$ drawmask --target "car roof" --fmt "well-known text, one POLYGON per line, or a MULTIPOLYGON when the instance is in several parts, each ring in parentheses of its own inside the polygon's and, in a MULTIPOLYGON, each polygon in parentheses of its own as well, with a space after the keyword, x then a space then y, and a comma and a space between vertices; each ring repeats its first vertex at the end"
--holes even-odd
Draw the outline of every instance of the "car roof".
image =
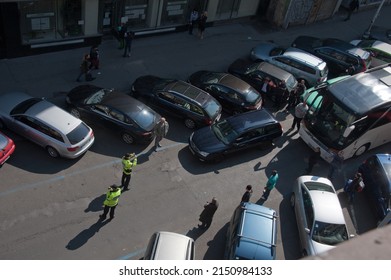
POLYGON ((304 185, 308 192, 311 198, 314 211, 314 216, 315 220, 328 223, 339 224, 345 224, 345 221, 340 203, 337 195, 331 181, 326 178, 314 176, 300 176, 299 179, 299 184, 304 185), (314 184, 312 188, 308 189, 306 185, 310 183, 314 182, 327 185, 332 186, 334 192, 325 191, 321 189, 316 189, 314 184))
POLYGON ((276 232, 276 224, 277 214, 275 210, 250 202, 242 204, 243 212, 241 223, 241 227, 238 232, 240 240, 236 249, 236 254, 239 258, 241 257, 249 259, 273 259, 274 257, 271 249, 276 246, 275 242, 276 232))
POLYGON ((250 128, 256 127, 271 123, 278 123, 278 121, 265 109, 258 109, 260 110, 255 110, 240 114, 229 117, 227 120, 238 133, 245 131, 250 128))
POLYGON ((108 105, 127 114, 131 112, 135 112, 140 111, 147 108, 147 106, 143 103, 128 95, 124 93, 118 92, 112 92, 106 96, 105 97, 101 103, 101 104, 108 105))
POLYGON ((258 65, 257 69, 281 80, 286 80, 290 77, 294 77, 293 75, 285 70, 278 67, 274 65, 267 62, 262 62, 258 65))
POLYGON ((187 236, 180 234, 172 232, 162 231, 158 231, 156 237, 157 241, 157 245, 155 249, 154 259, 167 260, 185 260, 187 257, 187 252, 190 252, 192 250, 190 246, 194 241, 193 239, 187 236))
POLYGON ((206 92, 190 84, 180 80, 177 80, 167 85, 164 90, 176 92, 188 98, 196 101, 200 104, 202 105, 206 102, 211 99, 211 96, 206 92))
POLYGON ((225 74, 221 76, 219 82, 224 85, 230 88, 235 89, 241 92, 243 92, 247 91, 247 90, 252 87, 249 84, 242 80, 238 78, 233 75, 226 73, 222 73, 225 74))
POLYGON ((295 58, 305 62, 308 64, 315 66, 321 65, 323 62, 325 65, 325 62, 321 59, 300 49, 298 49, 293 47, 289 47, 284 53, 285 56, 287 56, 295 58))

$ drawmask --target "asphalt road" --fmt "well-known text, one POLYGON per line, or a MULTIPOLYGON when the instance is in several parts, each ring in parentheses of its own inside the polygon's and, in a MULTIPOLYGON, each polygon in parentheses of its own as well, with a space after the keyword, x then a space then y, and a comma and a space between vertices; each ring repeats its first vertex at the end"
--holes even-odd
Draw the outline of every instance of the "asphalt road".
MULTIPOLYGON (((162 141, 163 147, 159 152, 152 152, 151 146, 128 146, 119 137, 103 127, 91 124, 95 132, 96 142, 86 154, 77 160, 51 159, 43 149, 8 131, 4 131, 15 140, 18 149, 0 171, 0 259, 140 259, 151 235, 156 231, 165 230, 189 235, 196 240, 196 259, 221 259, 223 255, 226 227, 235 208, 238 204, 247 184, 252 184, 255 190, 251 202, 257 202, 270 172, 274 169, 279 170, 280 178, 277 185, 264 205, 276 209, 279 215, 278 227, 277 260, 301 258, 295 216, 289 204, 290 189, 296 177, 302 175, 307 165, 308 148, 297 134, 285 134, 277 140, 274 149, 266 150, 253 149, 233 156, 218 164, 201 163, 193 157, 187 147, 187 139, 191 132, 179 120, 168 117, 170 128, 167 138, 162 141), (116 218, 110 222, 98 223, 98 217, 102 210, 101 206, 108 186, 120 182, 121 172, 120 157, 127 152, 135 152, 139 157, 138 166, 134 168, 130 191, 123 193, 116 211, 116 218), (197 230, 198 218, 204 204, 215 196, 220 204, 211 226, 205 233, 197 230)), ((94 84, 128 90, 132 81, 140 75, 149 74, 184 79, 197 70, 224 71, 235 58, 247 55, 250 49, 260 41, 269 39, 286 46, 299 34, 327 34, 325 30, 338 28, 341 23, 335 20, 328 23, 328 29, 322 24, 299 28, 292 28, 287 32, 276 32, 260 33, 251 26, 238 24, 208 29, 204 40, 198 40, 185 33, 160 36, 135 40, 131 59, 122 58, 115 41, 105 41, 101 46, 102 74, 97 77, 94 84)), ((3 79, 1 86, 2 93, 12 90, 23 90, 35 96, 44 96, 60 106, 65 106, 65 92, 78 84, 74 82, 78 71, 79 60, 86 48, 0 62, 0 70, 3 79)), ((351 234, 362 234, 374 228, 375 223, 365 200, 359 195, 354 205, 348 205, 345 195, 340 192, 339 197, 351 234)), ((344 170, 334 181, 336 188, 340 191, 344 181, 353 175, 359 164, 371 153, 390 151, 391 144, 371 151, 361 157, 347 161, 344 170)), ((349 41, 365 29, 354 21, 356 14, 349 23, 344 23, 344 31, 337 35, 349 41)), ((273 112, 287 132, 293 117, 281 112, 273 112)), ((324 161, 314 167, 314 175, 327 176, 328 166, 324 161)))

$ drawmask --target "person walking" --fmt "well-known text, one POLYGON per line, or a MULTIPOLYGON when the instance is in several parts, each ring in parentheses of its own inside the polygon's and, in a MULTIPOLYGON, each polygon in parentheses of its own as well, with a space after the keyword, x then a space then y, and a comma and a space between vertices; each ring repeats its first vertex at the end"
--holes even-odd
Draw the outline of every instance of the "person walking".
POLYGON ((249 202, 250 199, 253 192, 252 187, 251 185, 247 185, 246 188, 245 192, 242 197, 241 200, 241 204, 248 202, 249 202))
POLYGON ((197 10, 195 9, 194 8, 190 15, 189 24, 189 31, 188 29, 189 35, 192 35, 193 33, 193 29, 197 22, 199 17, 199 14, 197 10))
POLYGON ((200 39, 203 39, 204 35, 204 33, 206 26, 207 17, 207 13, 205 10, 201 15, 199 19, 198 25, 199 35, 200 39))
POLYGON ((261 199, 265 201, 267 200, 269 195, 271 191, 275 186, 278 180, 279 176, 277 170, 274 170, 273 169, 272 174, 269 178, 266 184, 266 186, 263 191, 263 195, 262 195, 261 199))
POLYGON ((123 172, 121 180, 121 186, 123 189, 123 191, 125 191, 129 189, 129 185, 133 168, 134 167, 137 165, 137 158, 135 154, 136 153, 126 153, 122 158, 122 162, 123 172))
POLYGON ((104 208, 104 213, 99 216, 102 220, 106 219, 108 213, 110 212, 110 220, 114 219, 115 213, 115 209, 118 204, 119 198, 121 194, 121 189, 120 187, 115 185, 110 185, 108 192, 107 190, 105 201, 103 202, 104 208))
POLYGON ((334 175, 335 171, 340 171, 342 168, 344 159, 343 155, 343 151, 339 151, 338 153, 334 152, 333 153, 330 163, 330 167, 328 175, 328 179, 332 180, 334 175))
MULTIPOLYGON (((100 60, 99 54, 99 50, 97 46, 92 46, 90 50, 90 62, 89 70, 90 70, 94 69, 99 70, 100 60)), ((100 74, 99 71, 98 74, 100 74)))
POLYGON ((165 118, 163 117, 162 117, 157 125, 156 124, 155 131, 155 141, 154 150, 157 151, 158 147, 161 147, 160 141, 167 135, 169 129, 169 125, 165 118))
POLYGON ((210 203, 208 202, 204 205, 204 209, 201 213, 199 217, 199 221, 202 223, 198 225, 199 228, 203 228, 205 229, 209 228, 212 222, 214 214, 218 208, 218 203, 214 196, 212 200, 210 203))
POLYGON ((80 65, 80 72, 76 80, 77 82, 81 82, 80 78, 84 75, 85 77, 85 81, 91 81, 95 79, 95 78, 92 77, 89 68, 90 58, 89 54, 85 54, 83 57, 82 61, 80 65))
POLYGON ((347 193, 349 202, 352 203, 353 203, 355 197, 355 193, 357 192, 361 192, 363 189, 365 185, 362 178, 362 174, 358 172, 357 172, 354 177, 353 179, 349 179, 346 183, 344 189, 345 192, 347 193))
POLYGON ((299 103, 300 97, 306 90, 305 80, 302 79, 297 85, 294 90, 290 93, 288 100, 288 105, 286 108, 285 112, 288 114, 290 109, 293 108, 295 108, 298 103, 299 103))
POLYGON ((312 171, 314 165, 318 162, 321 157, 320 147, 316 147, 313 151, 312 149, 311 155, 309 157, 308 162, 308 166, 306 170, 305 169, 306 173, 310 174, 312 171))
POLYGON ((123 57, 130 57, 131 55, 131 49, 132 41, 134 37, 134 33, 131 31, 127 32, 125 34, 124 41, 125 39, 125 44, 123 57))
POLYGON ((359 7, 359 1, 357 0, 351 0, 349 6, 348 10, 348 14, 347 17, 343 20, 346 21, 350 20, 350 18, 353 12, 356 10, 358 11, 359 7))
POLYGON ((297 131, 299 131, 301 122, 309 108, 307 104, 304 102, 302 102, 295 106, 294 119, 291 127, 290 130, 293 130, 295 126, 297 127, 297 131))

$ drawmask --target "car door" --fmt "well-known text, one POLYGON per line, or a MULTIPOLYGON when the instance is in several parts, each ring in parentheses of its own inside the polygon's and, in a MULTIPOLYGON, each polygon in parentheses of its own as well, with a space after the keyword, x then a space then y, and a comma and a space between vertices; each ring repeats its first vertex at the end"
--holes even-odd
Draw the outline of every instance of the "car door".
POLYGON ((346 70, 350 66, 346 63, 347 57, 346 59, 346 54, 336 49, 331 48, 327 47, 323 47, 315 50, 317 56, 321 58, 326 62, 330 72, 331 72, 336 75, 342 74, 346 74, 346 70))
POLYGON ((178 98, 174 93, 165 91, 160 91, 162 92, 158 92, 154 101, 155 104, 158 104, 158 108, 159 110, 164 112, 164 113, 172 115, 176 117, 185 117, 183 116, 187 114, 184 111, 183 106, 180 106, 179 101, 178 103, 178 98))
POLYGON ((205 90, 213 96, 222 105, 223 109, 229 112, 231 112, 234 106, 234 104, 232 104, 232 99, 230 99, 228 93, 229 93, 229 89, 221 85, 214 84, 206 87, 205 90))
POLYGON ((12 127, 13 130, 22 136, 37 144, 43 147, 43 143, 47 142, 46 136, 44 132, 44 128, 42 127, 40 122, 33 118, 29 116, 20 115, 14 117, 15 122, 14 120, 12 127))
POLYGON ((277 57, 273 57, 269 59, 268 58, 268 62, 281 68, 294 75, 295 75, 292 71, 292 67, 290 66, 291 62, 290 63, 290 58, 282 56, 275 56, 277 57))
POLYGON ((258 91, 261 92, 264 78, 269 77, 271 77, 270 76, 263 72, 259 71, 254 71, 250 73, 249 74, 246 79, 243 79, 247 82, 258 91))
POLYGON ((302 242, 302 247, 306 252, 308 254, 312 254, 313 250, 312 241, 312 229, 314 222, 314 211, 311 198, 309 193, 306 188, 302 186, 302 204, 303 206, 302 210, 304 211, 303 213, 301 222, 302 224, 299 230, 301 230, 301 234, 300 234, 302 242))
POLYGON ((111 118, 109 115, 109 111, 110 111, 108 107, 104 105, 100 104, 96 104, 90 107, 90 120, 92 121, 96 124, 101 125, 105 127, 110 127, 111 122, 111 118))
POLYGON ((238 135, 226 151, 226 153, 231 153, 236 152, 241 150, 245 150, 255 146, 259 144, 259 140, 262 135, 262 133, 263 129, 254 128, 238 135))
POLYGON ((126 131, 132 134, 136 131, 133 129, 134 125, 124 113, 114 108, 110 107, 109 108, 109 117, 108 121, 110 121, 110 128, 111 128, 121 133, 126 131))

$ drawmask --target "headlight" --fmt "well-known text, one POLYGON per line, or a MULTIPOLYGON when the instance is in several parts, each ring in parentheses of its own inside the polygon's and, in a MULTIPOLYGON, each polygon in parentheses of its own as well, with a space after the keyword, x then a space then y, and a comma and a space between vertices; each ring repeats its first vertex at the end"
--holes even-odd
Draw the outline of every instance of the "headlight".
POLYGON ((209 153, 201 151, 199 151, 199 154, 204 157, 210 156, 209 155, 209 153))

